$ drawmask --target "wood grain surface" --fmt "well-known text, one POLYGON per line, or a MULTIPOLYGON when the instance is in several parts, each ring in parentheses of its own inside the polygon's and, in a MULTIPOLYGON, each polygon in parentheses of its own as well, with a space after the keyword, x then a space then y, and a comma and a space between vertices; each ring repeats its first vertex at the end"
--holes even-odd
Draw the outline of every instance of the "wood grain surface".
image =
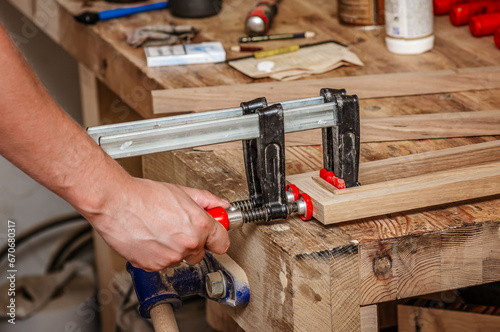
POLYGON ((351 95, 356 95, 361 99, 444 93, 475 90, 500 89, 500 66, 485 67, 421 72, 398 73, 317 79, 309 79, 306 84, 302 81, 241 84, 210 87, 188 88, 172 90, 161 90, 153 92, 153 106, 155 114, 162 114, 186 112, 196 112, 236 107, 243 101, 247 101, 261 97, 266 97, 269 103, 287 100, 292 95, 294 99, 305 98, 318 95, 321 88, 343 88, 351 95))
MULTIPOLYGON (((226 49, 228 59, 239 57, 242 54, 229 51, 230 47, 237 44, 238 38, 244 35, 243 22, 254 3, 230 0, 226 1, 220 14, 214 17, 202 19, 182 19, 171 16, 168 10, 143 13, 124 18, 101 22, 94 26, 85 26, 75 22, 69 10, 73 11, 75 0, 60 0, 61 6, 54 0, 35 1, 27 0, 11 1, 76 59, 88 68, 126 102, 144 117, 154 117, 151 90, 228 86, 252 83, 266 83, 268 79, 253 80, 231 68, 226 63, 147 68, 143 49, 135 49, 125 43, 125 31, 147 25, 158 24, 185 24, 199 26, 203 29, 193 42, 212 41, 221 41, 226 49)), ((309 79, 327 79, 352 76, 440 71, 449 70, 453 73, 462 72, 465 76, 470 68, 498 66, 498 49, 486 38, 472 38, 464 27, 452 27, 448 18, 444 16, 435 18, 436 43, 432 51, 416 57, 392 55, 385 47, 383 30, 364 31, 340 25, 337 20, 335 1, 323 0, 300 1, 291 0, 282 5, 270 33, 280 33, 310 30, 316 32, 316 37, 306 41, 298 40, 293 42, 307 43, 335 40, 347 45, 358 55, 365 64, 363 68, 345 67, 300 81, 307 90, 309 79)), ((289 45, 291 41, 273 41, 266 44, 266 49, 289 45)), ((452 86, 455 82, 443 80, 443 86, 452 86)), ((425 85, 425 78, 414 85, 425 85)), ((221 95, 224 100, 232 96, 221 95)), ((376 91, 377 83, 371 87, 376 91)))

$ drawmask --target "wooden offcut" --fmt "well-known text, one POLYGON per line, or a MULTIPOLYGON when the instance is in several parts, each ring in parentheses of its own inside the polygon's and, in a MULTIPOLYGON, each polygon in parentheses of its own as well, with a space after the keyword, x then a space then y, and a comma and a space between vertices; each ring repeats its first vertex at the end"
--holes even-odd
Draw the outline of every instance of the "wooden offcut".
MULTIPOLYGON (((429 114, 409 115, 361 119, 360 124, 361 128, 360 133, 360 139, 362 143, 377 142, 386 142, 406 140, 429 139, 482 136, 493 135, 500 135, 500 110, 492 110, 490 111, 462 112, 453 112, 429 114)), ((285 141, 286 146, 297 146, 318 145, 322 145, 322 135, 320 129, 317 129, 286 134, 285 141)), ((218 150, 237 149, 242 147, 241 141, 197 147, 198 150, 218 150)))
POLYGON ((372 165, 368 162, 360 167, 360 182, 365 184, 359 187, 355 187, 339 190, 319 177, 319 172, 312 172, 288 177, 287 181, 294 184, 302 191, 307 193, 312 199, 314 208, 313 217, 325 224, 329 224, 420 208, 492 195, 500 194, 500 141, 484 143, 478 147, 470 146, 426 153, 421 155, 412 155, 398 158, 394 161, 388 160, 379 161, 372 165), (370 178, 375 179, 383 179, 385 173, 390 175, 384 181, 370 182, 370 178), (486 159, 495 161, 480 166, 486 159), (390 174, 403 174, 403 177, 396 178, 390 174), (364 175, 365 169, 371 172, 370 176, 364 175), (477 165, 467 167, 468 163, 477 165), (466 155, 470 150, 472 155, 466 155), (409 172, 404 172, 403 166, 409 172), (395 172, 394 167, 400 168, 395 172))

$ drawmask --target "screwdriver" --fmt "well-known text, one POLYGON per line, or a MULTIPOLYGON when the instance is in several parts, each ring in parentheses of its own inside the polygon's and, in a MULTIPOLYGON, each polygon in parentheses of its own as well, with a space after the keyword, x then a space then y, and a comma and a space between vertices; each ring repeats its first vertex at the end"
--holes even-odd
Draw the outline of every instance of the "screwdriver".
POLYGON ((76 21, 84 24, 91 25, 97 23, 98 21, 112 19, 130 15, 143 12, 154 10, 163 9, 168 7, 168 1, 163 2, 159 2, 151 4, 132 7, 119 8, 107 10, 99 12, 85 12, 81 14, 74 17, 76 21))
POLYGON ((278 5, 281 0, 260 0, 256 6, 248 15, 246 19, 245 26, 245 30, 248 35, 253 36, 264 35, 269 29, 272 23, 273 19, 277 12, 278 5))

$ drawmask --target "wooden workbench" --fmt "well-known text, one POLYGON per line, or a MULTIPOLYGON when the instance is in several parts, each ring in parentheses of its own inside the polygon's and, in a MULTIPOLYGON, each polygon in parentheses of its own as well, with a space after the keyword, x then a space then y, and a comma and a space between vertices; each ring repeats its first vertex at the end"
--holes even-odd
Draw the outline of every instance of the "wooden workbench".
MULTIPOLYGON (((245 269, 250 280, 252 299, 245 309, 225 309, 243 329, 250 331, 351 331, 376 329, 376 303, 500 280, 500 200, 497 196, 461 203, 377 217, 331 226, 324 226, 314 221, 305 223, 295 218, 263 225, 249 225, 231 233, 232 245, 228 254, 245 269)), ((201 25, 204 29, 195 41, 218 40, 228 49, 242 35, 242 21, 254 2, 225 1, 223 11, 217 17, 198 20, 184 20, 173 18, 166 11, 144 14, 87 27, 76 23, 66 9, 45 0, 10 1, 36 22, 82 64, 81 69, 87 124, 97 124, 101 95, 95 90, 102 82, 143 117, 153 117, 165 110, 154 110, 150 90, 225 86, 250 83, 249 87, 258 86, 253 80, 233 70, 226 64, 214 64, 146 69, 143 51, 125 45, 123 33, 127 29, 148 24, 169 23, 201 25), (40 18, 50 17, 46 24, 40 18)), ((318 34, 311 42, 334 39, 348 45, 365 63, 365 67, 346 67, 301 81, 305 90, 310 79, 441 70, 451 70, 499 66, 500 50, 496 49, 491 38, 472 38, 466 28, 453 28, 445 16, 435 19, 436 42, 433 51, 417 56, 399 56, 391 54, 384 48, 383 30, 363 31, 340 26, 336 18, 336 7, 334 1, 318 0, 305 1, 289 0, 282 4, 273 28, 272 33, 312 30, 318 34)), ((143 159, 144 177, 207 189, 230 200, 247 198, 241 149, 181 151, 148 156, 143 159)), ((500 109, 500 90, 496 89, 361 100, 361 118, 445 112, 491 110, 500 109)), ((466 138, 371 143, 361 144, 361 158, 363 162, 493 140, 498 137, 466 138)), ((287 175, 317 170, 321 167, 321 149, 316 146, 297 146, 287 148, 287 175)), ((265 47, 278 47, 288 42, 272 42, 265 47)), ((206 108, 217 108, 216 100, 206 108)), ((239 54, 228 52, 230 59, 239 54)), ((359 93, 350 89, 349 94, 359 93)))

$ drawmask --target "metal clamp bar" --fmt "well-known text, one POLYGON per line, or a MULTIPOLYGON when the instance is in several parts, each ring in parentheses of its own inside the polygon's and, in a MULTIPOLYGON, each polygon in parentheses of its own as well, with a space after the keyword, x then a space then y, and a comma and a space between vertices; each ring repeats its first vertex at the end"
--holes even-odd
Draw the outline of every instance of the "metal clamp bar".
MULTIPOLYGON (((137 131, 143 131, 184 124, 237 117, 244 115, 241 107, 234 108, 211 111, 159 118, 135 121, 88 128, 87 132, 95 141, 99 143, 99 138, 105 136, 130 133, 137 131)), ((318 105, 324 103, 324 98, 320 97, 312 97, 308 98, 279 102, 285 110, 307 106, 318 105)))
MULTIPOLYGON (((179 124, 154 129, 138 130, 107 136, 101 136, 98 140, 101 147, 113 158, 121 158, 207 145, 257 138, 259 134, 258 116, 254 114, 220 119, 179 124)), ((337 125, 337 102, 323 103, 323 98, 313 98, 303 99, 298 103, 317 103, 319 99, 322 103, 288 109, 284 114, 284 124, 286 133, 333 126, 337 125)), ((291 104, 297 105, 297 101, 291 104)))

